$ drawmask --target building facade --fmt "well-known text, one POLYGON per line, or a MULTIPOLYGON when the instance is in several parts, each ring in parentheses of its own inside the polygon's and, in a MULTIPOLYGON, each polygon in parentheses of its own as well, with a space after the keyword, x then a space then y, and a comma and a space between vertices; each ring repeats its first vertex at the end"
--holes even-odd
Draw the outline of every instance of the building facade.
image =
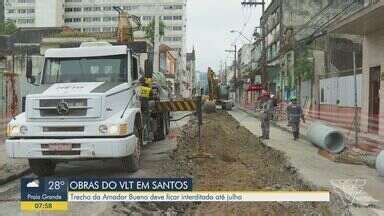
MULTIPOLYGON (((5 18, 14 20, 18 27, 60 27, 67 26, 83 32, 115 32, 118 20, 118 14, 112 7, 119 6, 130 14, 140 17, 143 26, 148 25, 154 18, 154 16, 159 16, 165 25, 165 34, 160 41, 165 44, 174 49, 178 49, 185 54, 186 32, 186 0, 119 0, 105 1, 81 0, 5 0, 5 18)), ((135 37, 144 38, 144 31, 135 32, 135 37)))
POLYGON ((0 3, 0 22, 3 22, 4 20, 4 0, 1 0, 0 3))
POLYGON ((194 48, 191 53, 187 53, 186 58, 186 76, 184 76, 184 78, 183 82, 185 83, 183 93, 182 92, 183 97, 190 97, 195 94, 197 93, 196 86, 195 87, 196 71, 196 53, 194 48))
POLYGON ((266 75, 267 87, 272 93, 277 94, 281 97, 283 96, 282 90, 286 84, 282 84, 283 80, 287 82, 288 72, 284 70, 288 67, 282 64, 292 59, 293 53, 290 53, 283 49, 285 37, 284 36, 289 33, 294 34, 312 17, 328 4, 330 0, 273 0, 266 10, 261 20, 261 24, 263 35, 265 39, 264 43, 266 55, 266 75))
POLYGON ((362 61, 361 94, 359 94, 361 103, 360 128, 362 132, 379 135, 381 138, 384 137, 384 94, 383 88, 384 84, 384 56, 382 51, 384 48, 384 21, 380 18, 384 12, 384 0, 378 0, 376 1, 365 1, 365 8, 337 23, 331 28, 332 32, 342 34, 358 35, 362 36, 362 61))

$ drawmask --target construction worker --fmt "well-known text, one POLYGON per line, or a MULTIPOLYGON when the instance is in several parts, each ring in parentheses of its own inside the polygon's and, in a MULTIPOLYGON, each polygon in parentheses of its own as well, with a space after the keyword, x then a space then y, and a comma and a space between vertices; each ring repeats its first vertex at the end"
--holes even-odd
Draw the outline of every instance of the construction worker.
POLYGON ((296 96, 292 96, 290 99, 291 103, 290 104, 287 108, 287 112, 289 124, 292 128, 292 129, 294 140, 297 140, 299 137, 300 123, 300 119, 302 119, 305 124, 305 120, 302 108, 301 107, 298 103, 297 105, 297 98, 296 96))
POLYGON ((270 122, 272 118, 274 106, 273 105, 273 98, 271 98, 267 92, 263 92, 261 97, 262 103, 261 123, 262 134, 261 139, 269 139, 270 127, 270 122))
POLYGON ((144 138, 144 142, 152 140, 151 137, 151 128, 149 128, 149 126, 148 121, 150 121, 150 102, 152 95, 152 87, 151 89, 152 84, 151 79, 142 77, 138 80, 140 81, 139 94, 141 105, 142 116, 144 125, 143 132, 144 138))

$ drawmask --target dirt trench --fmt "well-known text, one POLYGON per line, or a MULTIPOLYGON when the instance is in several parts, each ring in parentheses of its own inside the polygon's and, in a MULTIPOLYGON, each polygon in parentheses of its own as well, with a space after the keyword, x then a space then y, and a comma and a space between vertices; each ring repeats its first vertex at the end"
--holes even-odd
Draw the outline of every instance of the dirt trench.
MULTIPOLYGON (((202 129, 201 142, 199 146, 196 120, 191 122, 179 130, 177 139, 178 147, 169 154, 170 159, 164 162, 164 168, 168 174, 175 176, 191 176, 193 180, 193 190, 198 191, 300 191, 322 190, 311 186, 302 180, 295 169, 288 164, 284 154, 262 144, 259 139, 242 126, 226 112, 217 113, 204 115, 204 123, 202 129), (199 151, 199 147, 203 147, 204 151, 212 155, 211 159, 190 158, 199 151)), ((245 203, 139 203, 122 203, 114 206, 113 211, 114 215, 124 214, 129 215, 256 215, 335 215, 348 214, 338 197, 331 195, 331 203, 317 203, 307 202, 303 203, 285 202, 245 203)))

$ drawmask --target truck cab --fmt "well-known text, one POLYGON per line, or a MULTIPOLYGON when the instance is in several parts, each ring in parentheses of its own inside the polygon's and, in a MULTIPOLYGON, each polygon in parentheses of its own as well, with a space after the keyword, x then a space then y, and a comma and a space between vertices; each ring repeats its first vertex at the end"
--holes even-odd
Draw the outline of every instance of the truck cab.
MULTIPOLYGON (((8 154, 10 158, 25 158, 29 160, 30 167, 35 174, 42 176, 52 175, 58 162, 75 160, 92 159, 120 158, 124 169, 132 173, 139 169, 140 157, 140 151, 143 141, 143 128, 140 104, 136 92, 139 76, 137 57, 124 45, 113 46, 107 43, 86 43, 76 48, 66 48, 50 49, 45 52, 44 67, 40 78, 39 91, 26 96, 25 112, 18 115, 8 124, 6 144, 8 154)), ((32 83, 35 79, 31 73, 31 62, 27 62, 27 77, 32 83)))

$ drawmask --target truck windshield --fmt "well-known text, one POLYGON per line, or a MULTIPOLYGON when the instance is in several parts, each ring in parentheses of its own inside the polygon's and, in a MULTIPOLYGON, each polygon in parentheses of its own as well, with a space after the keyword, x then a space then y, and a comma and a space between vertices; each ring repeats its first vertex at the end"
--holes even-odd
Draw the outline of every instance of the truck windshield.
POLYGON ((46 59, 44 70, 43 79, 43 84, 63 83, 78 82, 127 82, 127 60, 126 56, 122 55, 118 55, 116 56, 100 57, 78 58, 50 58, 46 59))

